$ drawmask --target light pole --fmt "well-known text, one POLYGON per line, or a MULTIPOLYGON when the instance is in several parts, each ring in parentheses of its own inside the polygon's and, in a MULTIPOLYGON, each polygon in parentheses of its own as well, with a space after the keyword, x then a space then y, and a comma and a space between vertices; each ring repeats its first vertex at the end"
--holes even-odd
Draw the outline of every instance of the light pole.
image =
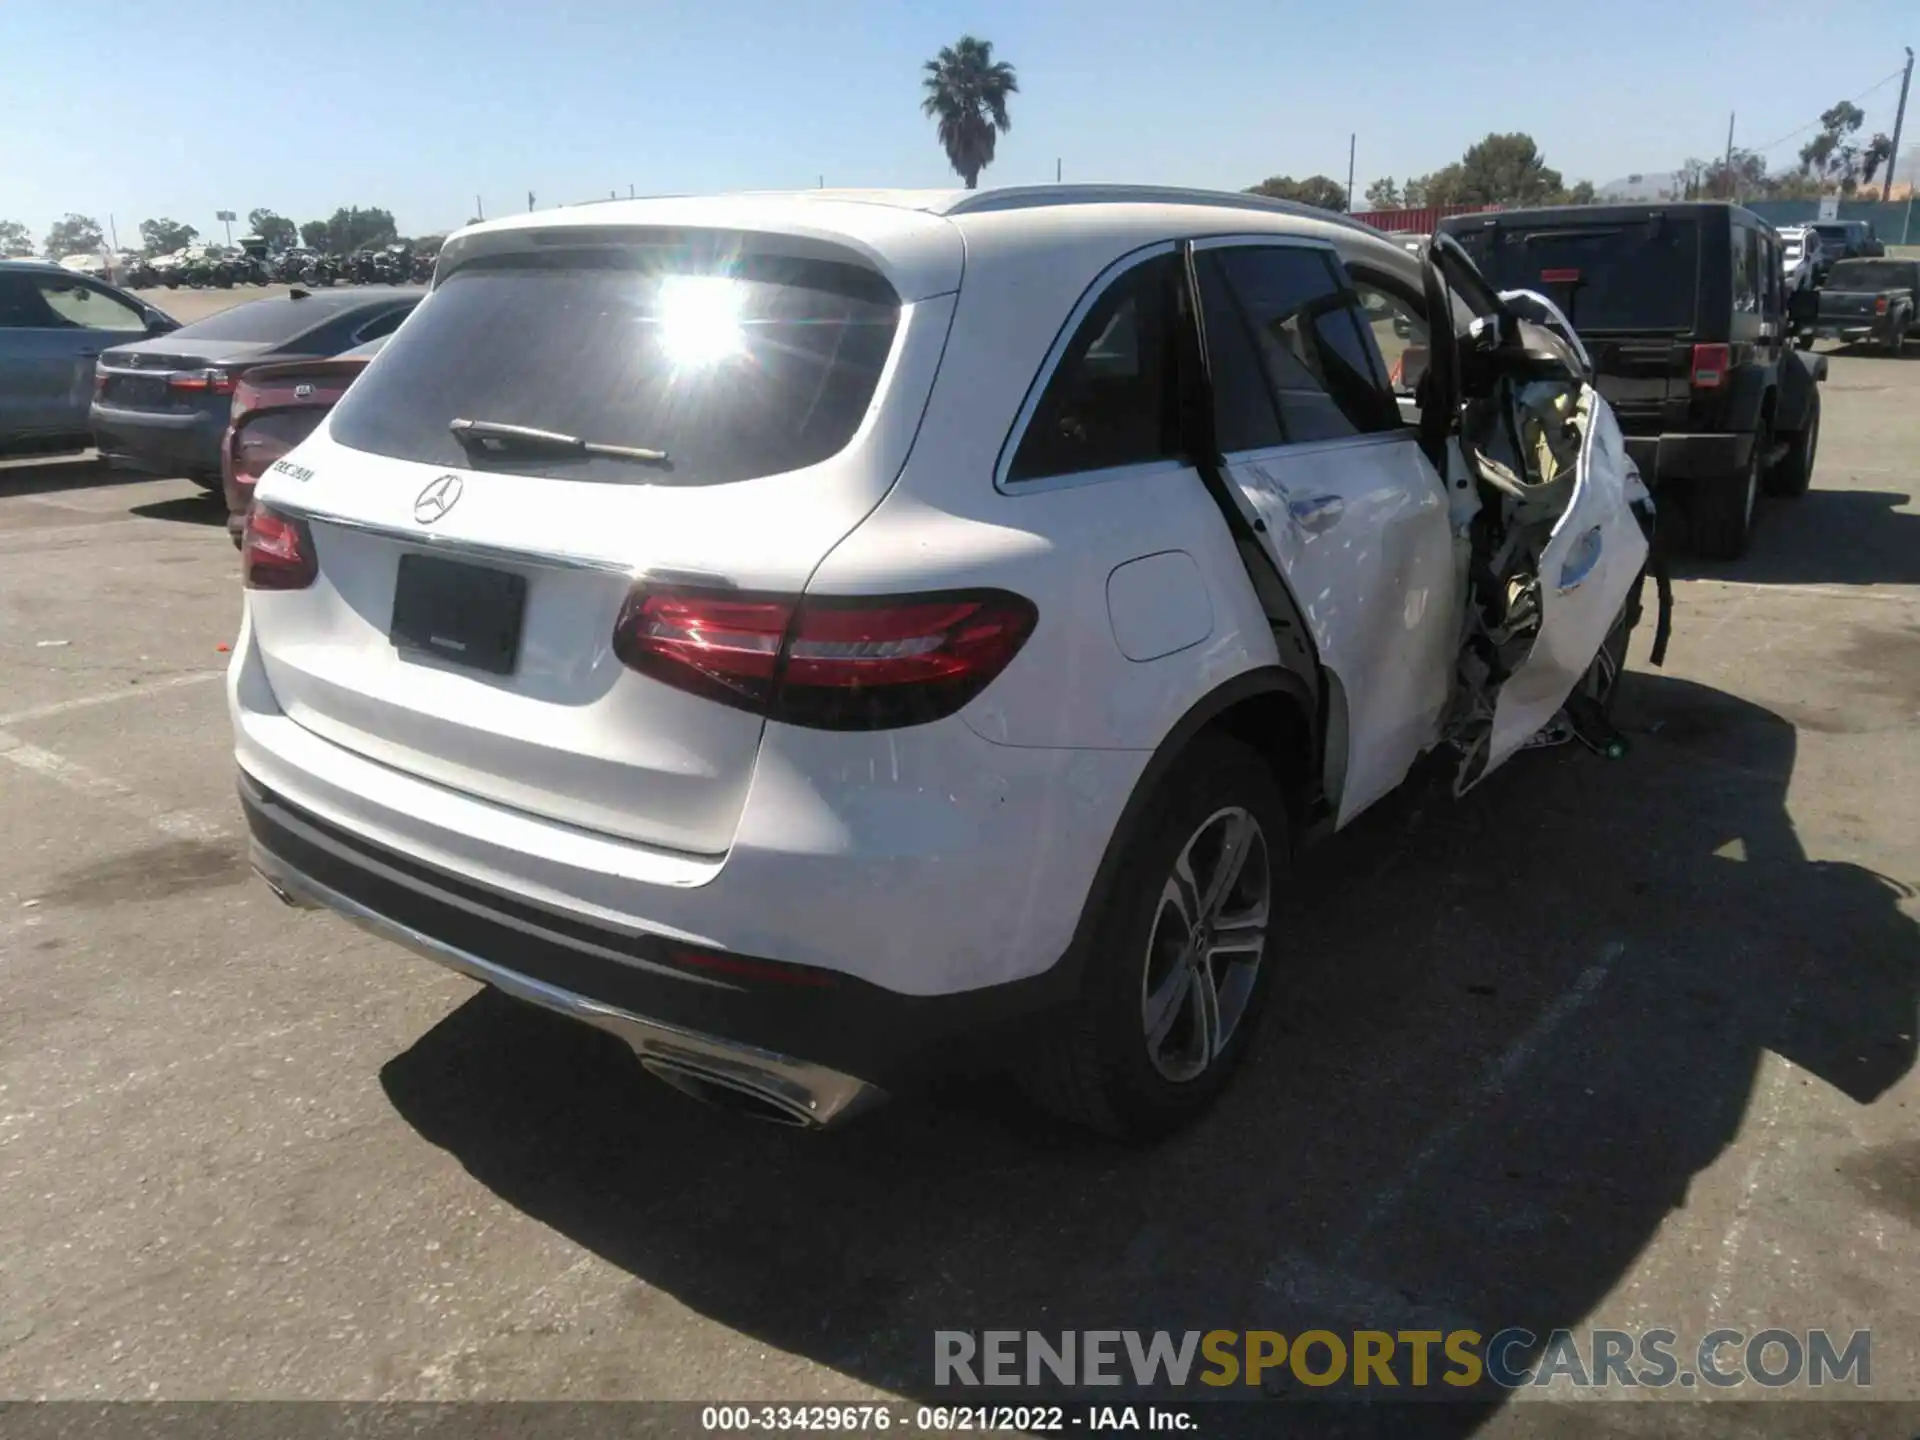
POLYGON ((1900 144, 1909 85, 1914 63, 1914 49, 1905 46, 1907 56, 1892 140, 1892 153, 1888 156, 1886 177, 1883 187, 1882 204, 1889 202, 1891 187, 1898 162, 1900 144))
POLYGON ((218 210, 215 218, 226 226, 226 236, 228 248, 232 247, 231 226, 237 217, 235 212, 228 210, 218 210))

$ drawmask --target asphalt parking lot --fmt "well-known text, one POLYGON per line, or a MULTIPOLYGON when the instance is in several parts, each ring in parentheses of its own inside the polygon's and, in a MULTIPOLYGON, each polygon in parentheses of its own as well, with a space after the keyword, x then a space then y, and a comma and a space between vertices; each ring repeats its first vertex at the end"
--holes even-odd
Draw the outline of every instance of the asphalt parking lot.
MULTIPOLYGON (((1306 862, 1272 1023, 1249 1070, 1207 1123, 1153 1152, 1123 1151, 1032 1123, 989 1081, 894 1105, 839 1134, 797 1135, 696 1106, 646 1078, 614 1041, 479 990, 325 916, 285 910, 247 871, 219 677, 241 604, 219 501, 185 480, 130 480, 81 457, 0 465, 0 1187, 0 1396, 83 1398, 643 1398, 799 1400, 929 1394, 935 1329, 1473 1327, 1872 1328, 1874 1394, 1920 1400, 1920 928, 1920 364, 1845 353, 1834 358, 1813 493, 1769 506, 1747 561, 1684 569, 1667 668, 1637 664, 1621 703, 1631 754, 1609 763, 1572 748, 1522 756, 1462 803, 1429 786, 1406 790, 1306 862)), ((176 315, 238 295, 156 292, 176 315)), ((1457 1420, 1499 1434, 1525 1405, 1457 1420)))

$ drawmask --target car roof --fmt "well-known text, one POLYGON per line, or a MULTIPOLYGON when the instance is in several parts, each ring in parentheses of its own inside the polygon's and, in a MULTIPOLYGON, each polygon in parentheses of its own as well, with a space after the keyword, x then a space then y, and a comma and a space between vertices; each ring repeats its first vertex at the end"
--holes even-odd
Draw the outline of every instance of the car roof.
POLYGON ((43 273, 52 272, 63 274, 75 273, 53 262, 30 258, 0 258, 0 271, 13 271, 43 273))
MULTIPOLYGON (((987 242, 1041 253, 1072 245, 1095 261, 1104 249, 1113 257, 1156 241, 1226 234, 1292 234, 1363 248, 1390 265, 1410 258, 1399 241, 1348 216, 1258 195, 1156 186, 1114 185, 1055 185, 976 190, 821 189, 611 200, 483 222, 454 233, 442 248, 443 264, 454 269, 475 255, 537 244, 536 236, 564 230, 711 229, 779 235, 783 241, 815 241, 836 251, 853 250, 888 278, 904 301, 952 292, 976 247, 987 242)), ((1077 291, 1090 276, 1082 273, 1066 280, 1077 291)))

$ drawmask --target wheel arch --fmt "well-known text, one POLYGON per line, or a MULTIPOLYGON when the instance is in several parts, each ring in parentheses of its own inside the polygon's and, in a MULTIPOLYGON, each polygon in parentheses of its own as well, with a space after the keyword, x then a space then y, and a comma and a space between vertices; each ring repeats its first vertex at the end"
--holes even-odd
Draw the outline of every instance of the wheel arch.
POLYGON ((1267 665, 1233 676, 1191 706, 1171 729, 1145 765, 1113 829, 1082 906, 1063 964, 1072 987, 1077 989, 1094 930, 1114 898, 1120 870, 1137 836, 1153 818, 1156 800, 1174 767, 1205 736, 1224 733, 1266 757, 1280 783, 1296 838, 1320 804, 1321 755, 1315 698, 1306 682, 1292 670, 1267 665))

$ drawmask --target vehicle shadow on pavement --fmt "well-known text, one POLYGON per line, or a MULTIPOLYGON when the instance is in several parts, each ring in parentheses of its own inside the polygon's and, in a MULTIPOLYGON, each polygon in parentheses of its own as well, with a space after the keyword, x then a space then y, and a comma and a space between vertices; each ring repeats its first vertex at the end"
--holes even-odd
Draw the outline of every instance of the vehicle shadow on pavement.
POLYGON ((15 458, 0 454, 0 486, 0 498, 20 497, 49 492, 98 487, 105 485, 143 483, 154 478, 126 470, 117 470, 93 456, 72 454, 15 458))
MULTIPOLYGON (((1797 733, 1774 713, 1698 684, 1634 672, 1621 698, 1631 754, 1609 763, 1576 749, 1521 756, 1458 804, 1435 782, 1410 787, 1303 861, 1269 1022, 1247 1069, 1205 1122, 1155 1149, 1131 1150, 1030 1120, 1005 1086, 971 1083, 940 1101, 902 1100, 835 1135, 800 1135, 695 1106, 648 1079, 613 1039, 483 991, 386 1065, 381 1080, 400 1115, 503 1199, 707 1317, 869 1384, 922 1399, 1031 1401, 1034 1392, 935 1389, 935 1330, 1429 1330, 1575 1327, 1619 1281, 1744 1122, 1769 1050, 1805 1074, 1769 1066, 1766 1085, 1821 1083, 1864 1106, 1914 1065, 1920 934, 1897 907, 1902 887, 1857 865, 1807 860, 1785 807, 1797 733)), ((1254 1404, 1260 1432, 1470 1434, 1503 1401, 1488 1393, 1461 1403, 1402 1407, 1254 1404)))
POLYGON ((145 518, 205 526, 225 526, 229 514, 222 495, 202 491, 197 493, 130 507, 130 513, 145 518))
POLYGON ((1760 505, 1751 551, 1740 561, 1715 562, 1688 555, 1674 558, 1672 573, 1680 579, 1715 579, 1767 584, 1920 585, 1920 513, 1903 513, 1898 507, 1910 504, 1914 497, 1894 491, 1820 490, 1817 486, 1795 500, 1766 499, 1760 505))

